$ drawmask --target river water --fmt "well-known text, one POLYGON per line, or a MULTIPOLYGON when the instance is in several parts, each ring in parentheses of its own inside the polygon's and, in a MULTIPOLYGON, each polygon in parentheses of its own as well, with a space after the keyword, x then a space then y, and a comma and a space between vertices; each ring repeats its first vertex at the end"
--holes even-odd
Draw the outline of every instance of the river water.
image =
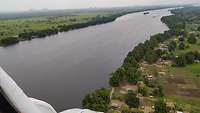
POLYGON ((167 30, 167 26, 160 21, 160 17, 172 14, 166 9, 150 11, 150 14, 144 16, 143 12, 130 14, 118 18, 116 21, 105 24, 93 26, 81 29, 79 29, 40 39, 34 39, 30 41, 24 41, 12 46, 6 47, 0 47, 0 64, 12 77, 25 92, 28 96, 43 100, 49 103, 58 111, 71 108, 81 107, 81 101, 85 94, 98 88, 105 87, 109 87, 108 82, 109 74, 118 68, 122 63, 128 52, 134 48, 137 44, 146 40, 152 35, 167 30))

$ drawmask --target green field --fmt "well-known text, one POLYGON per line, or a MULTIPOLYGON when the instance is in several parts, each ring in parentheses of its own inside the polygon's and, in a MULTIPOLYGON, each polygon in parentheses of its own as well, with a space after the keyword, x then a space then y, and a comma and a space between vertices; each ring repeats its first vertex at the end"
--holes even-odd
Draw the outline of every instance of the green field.
POLYGON ((191 74, 198 75, 199 77, 200 73, 200 64, 189 64, 191 65, 188 65, 185 67, 193 73, 191 74))
POLYGON ((199 113, 200 109, 200 105, 199 102, 200 104, 200 99, 198 98, 187 97, 181 96, 170 96, 166 98, 172 100, 176 102, 177 106, 183 109, 183 111, 188 111, 188 110, 192 112, 190 113, 199 113))
POLYGON ((200 53, 200 48, 199 50, 200 46, 200 41, 198 38, 198 42, 195 44, 190 44, 186 41, 184 41, 184 43, 186 46, 187 47, 183 50, 181 50, 177 48, 176 49, 173 53, 176 55, 182 54, 185 53, 192 51, 199 51, 200 53))
POLYGON ((108 13, 104 13, 100 12, 102 13, 82 13, 78 15, 70 16, 52 16, 35 17, 29 18, 11 19, 1 19, 0 22, 0 38, 2 38, 16 36, 20 33, 32 31, 43 30, 51 28, 56 28, 61 25, 70 25, 76 23, 82 23, 87 22, 91 20, 97 16, 109 16, 109 14, 108 13))

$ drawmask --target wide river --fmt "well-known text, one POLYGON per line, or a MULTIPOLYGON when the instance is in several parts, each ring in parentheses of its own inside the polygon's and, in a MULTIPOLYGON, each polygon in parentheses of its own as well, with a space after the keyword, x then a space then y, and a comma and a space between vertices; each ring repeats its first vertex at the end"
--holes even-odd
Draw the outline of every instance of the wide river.
POLYGON ((167 26, 160 21, 160 17, 172 14, 166 9, 150 11, 150 14, 144 16, 143 12, 130 14, 118 18, 113 22, 108 23, 75 30, 40 39, 34 39, 30 41, 24 41, 12 46, 6 47, 0 47, 0 64, 13 78, 28 96, 43 100, 49 103, 58 111, 71 108, 81 107, 81 100, 83 99, 84 95, 98 88, 105 87, 109 87, 108 82, 109 74, 118 68, 122 63, 128 52, 134 48, 138 43, 143 42, 148 39, 151 35, 168 30, 167 26))

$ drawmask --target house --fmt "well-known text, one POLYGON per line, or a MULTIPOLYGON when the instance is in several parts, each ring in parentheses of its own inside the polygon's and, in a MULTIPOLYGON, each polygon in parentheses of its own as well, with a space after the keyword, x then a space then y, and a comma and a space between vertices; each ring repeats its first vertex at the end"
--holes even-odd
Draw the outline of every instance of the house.
POLYGON ((198 60, 193 61, 196 63, 200 63, 200 61, 198 60))
POLYGON ((116 103, 111 103, 111 107, 115 109, 119 108, 119 105, 116 103))
POLYGON ((148 75, 148 79, 149 81, 153 80, 153 76, 152 75, 148 75))
POLYGON ((182 111, 178 111, 175 113, 184 113, 182 111))
POLYGON ((166 107, 167 105, 168 109, 172 109, 175 108, 175 103, 173 102, 166 102, 166 107))

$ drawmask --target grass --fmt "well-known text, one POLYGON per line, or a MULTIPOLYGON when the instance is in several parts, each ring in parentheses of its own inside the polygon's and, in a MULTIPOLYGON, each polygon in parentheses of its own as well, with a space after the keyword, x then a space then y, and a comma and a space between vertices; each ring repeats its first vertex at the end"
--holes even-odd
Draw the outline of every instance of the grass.
POLYGON ((103 12, 96 12, 94 13, 81 13, 77 15, 59 16, 49 16, 35 17, 29 18, 11 19, 0 19, 0 38, 2 38, 16 36, 21 33, 25 31, 33 31, 42 30, 50 28, 55 27, 55 28, 61 25, 70 25, 76 23, 83 23, 89 21, 95 17, 98 16, 109 16, 109 13, 103 12))
POLYGON ((192 111, 195 113, 200 113, 200 85, 199 80, 200 82, 200 77, 193 76, 193 74, 198 74, 200 73, 199 68, 200 70, 200 64, 191 64, 193 65, 188 65, 185 67, 180 68, 174 67, 167 68, 169 69, 169 73, 174 75, 173 77, 169 77, 163 80, 164 87, 164 91, 166 95, 166 98, 176 102, 177 105, 185 111, 192 111))
POLYGON ((185 68, 191 71, 193 75, 198 76, 196 77, 200 77, 200 64, 189 64, 191 65, 187 65, 185 68))
POLYGON ((166 98, 172 100, 176 102, 177 106, 181 107, 184 111, 192 111, 194 113, 200 113, 200 103, 199 105, 200 101, 200 98, 185 97, 183 96, 169 96, 166 98))
POLYGON ((187 47, 183 50, 181 50, 177 48, 175 50, 173 53, 173 54, 177 55, 185 53, 192 51, 196 51, 200 52, 200 48, 199 50, 200 46, 200 40, 199 38, 196 44, 189 44, 187 41, 187 39, 185 39, 184 43, 187 47))

